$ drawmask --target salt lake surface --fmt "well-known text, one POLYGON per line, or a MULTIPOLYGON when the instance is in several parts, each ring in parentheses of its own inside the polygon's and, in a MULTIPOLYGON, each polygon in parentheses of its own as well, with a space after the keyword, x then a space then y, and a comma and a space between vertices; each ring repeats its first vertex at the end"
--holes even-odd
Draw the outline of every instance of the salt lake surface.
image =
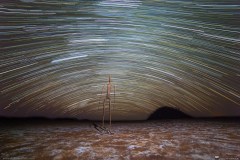
POLYGON ((211 120, 163 120, 159 121, 123 122, 114 122, 112 128, 113 134, 109 134, 99 133, 93 126, 91 122, 67 122, 59 121, 39 123, 24 124, 20 123, 13 125, 5 124, 1 124, 0 137, 0 159, 25 159, 42 159, 46 160, 51 159, 57 160, 64 159, 68 160, 71 159, 98 159, 119 160, 160 159, 214 159, 219 157, 219 159, 240 159, 240 125, 239 121, 231 120, 219 120, 215 121, 211 120))

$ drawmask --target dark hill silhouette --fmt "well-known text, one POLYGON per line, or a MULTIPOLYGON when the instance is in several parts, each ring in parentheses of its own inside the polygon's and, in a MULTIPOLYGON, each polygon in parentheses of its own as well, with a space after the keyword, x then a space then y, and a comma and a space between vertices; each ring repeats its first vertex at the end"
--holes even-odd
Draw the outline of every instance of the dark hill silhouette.
POLYGON ((148 117, 148 120, 152 120, 165 119, 172 119, 187 118, 192 118, 192 117, 186 114, 178 109, 170 107, 165 106, 160 108, 159 108, 148 117))

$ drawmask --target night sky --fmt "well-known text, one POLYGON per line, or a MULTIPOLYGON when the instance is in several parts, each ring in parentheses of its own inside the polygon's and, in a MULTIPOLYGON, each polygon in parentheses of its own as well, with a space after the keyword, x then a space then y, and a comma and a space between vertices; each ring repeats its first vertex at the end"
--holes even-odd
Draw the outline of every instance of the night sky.
POLYGON ((240 116, 240 5, 239 0, 201 0, 195 1, 183 0, 76 0, 1 0, 0 7, 0 116, 27 117, 31 116, 60 117, 67 117, 83 119, 100 119, 102 111, 99 107, 99 102, 102 86, 107 83, 109 74, 111 75, 113 84, 116 85, 116 102, 113 109, 113 120, 135 120, 146 119, 149 115, 160 107, 167 106, 176 108, 190 115, 198 117, 233 116, 240 116))

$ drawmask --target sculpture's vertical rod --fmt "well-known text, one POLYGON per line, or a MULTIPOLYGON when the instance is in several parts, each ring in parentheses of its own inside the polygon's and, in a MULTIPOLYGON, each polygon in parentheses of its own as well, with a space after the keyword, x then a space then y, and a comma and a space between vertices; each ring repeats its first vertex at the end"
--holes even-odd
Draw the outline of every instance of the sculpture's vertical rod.
POLYGON ((104 127, 104 123, 105 113, 105 100, 104 98, 103 106, 103 110, 102 123, 102 127, 104 127))
MULTIPOLYGON (((113 107, 114 107, 115 103, 115 98, 116 86, 114 84, 114 98, 113 107)), ((113 109, 114 109, 114 108, 113 108, 113 109)))
MULTIPOLYGON (((99 101, 99 107, 100 105, 103 94, 105 86, 105 83, 102 88, 102 90, 99 101)), ((98 109, 99 109, 99 108, 98 107, 98 109)))
POLYGON ((109 98, 109 130, 111 133, 111 100, 109 98))

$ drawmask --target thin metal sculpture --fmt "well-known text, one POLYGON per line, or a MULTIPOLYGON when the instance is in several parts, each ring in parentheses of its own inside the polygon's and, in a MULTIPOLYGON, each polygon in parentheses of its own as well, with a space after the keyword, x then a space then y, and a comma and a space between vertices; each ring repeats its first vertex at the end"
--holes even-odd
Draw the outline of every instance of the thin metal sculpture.
POLYGON ((115 94, 116 88, 114 84, 114 87, 111 82, 111 77, 109 74, 109 79, 107 85, 104 84, 102 88, 101 98, 103 98, 103 102, 102 115, 102 127, 105 128, 105 105, 107 102, 108 100, 109 106, 109 128, 108 132, 111 133, 111 121, 112 119, 111 110, 115 103, 115 94), (112 98, 111 100, 111 90, 113 86, 114 89, 114 94, 113 105, 111 102, 112 98), (107 86, 106 90, 106 94, 104 94, 105 88, 105 86, 107 86))

